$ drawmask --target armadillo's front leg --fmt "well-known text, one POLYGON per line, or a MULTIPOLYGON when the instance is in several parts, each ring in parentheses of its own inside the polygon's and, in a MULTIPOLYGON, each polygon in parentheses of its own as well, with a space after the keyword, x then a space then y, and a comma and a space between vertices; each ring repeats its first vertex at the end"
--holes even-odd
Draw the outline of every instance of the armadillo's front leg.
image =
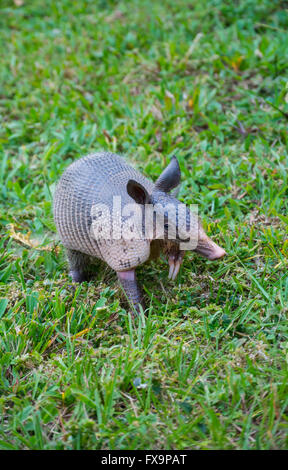
POLYGON ((89 257, 86 255, 82 253, 75 250, 67 249, 66 248, 68 260, 69 261, 70 273, 73 282, 79 282, 79 283, 90 280, 89 279, 89 277, 86 270, 87 270, 87 266, 89 266, 89 257))
POLYGON ((136 312, 139 312, 139 303, 144 309, 143 297, 140 289, 137 283, 136 274, 135 270, 128 270, 130 271, 117 272, 117 276, 128 298, 128 300, 132 305, 135 308, 136 312))

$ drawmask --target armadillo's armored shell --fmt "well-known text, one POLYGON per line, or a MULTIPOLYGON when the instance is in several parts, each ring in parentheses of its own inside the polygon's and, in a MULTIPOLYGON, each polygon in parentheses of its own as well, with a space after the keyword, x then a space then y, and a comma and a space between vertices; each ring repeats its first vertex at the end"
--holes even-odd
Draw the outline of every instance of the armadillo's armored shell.
POLYGON ((65 247, 102 259, 116 271, 123 271, 134 268, 149 259, 150 245, 147 240, 136 239, 127 241, 122 239, 117 240, 93 237, 91 229, 93 213, 92 207, 105 203, 112 213, 113 196, 121 196, 121 209, 124 205, 134 202, 127 192, 127 184, 130 178, 136 181, 146 188, 150 195, 153 189, 153 184, 125 161, 123 157, 110 153, 97 153, 79 159, 68 167, 63 174, 56 188, 54 199, 54 217, 58 233, 65 247))

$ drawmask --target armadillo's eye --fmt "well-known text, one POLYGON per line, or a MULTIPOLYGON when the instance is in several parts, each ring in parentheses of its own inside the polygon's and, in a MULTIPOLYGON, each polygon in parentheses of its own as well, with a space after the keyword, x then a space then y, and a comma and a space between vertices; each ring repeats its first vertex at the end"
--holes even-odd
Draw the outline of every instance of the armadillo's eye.
POLYGON ((168 221, 169 220, 168 217, 168 213, 169 212, 165 211, 164 216, 164 221, 163 219, 164 225, 164 230, 167 231, 168 231, 169 226, 168 221))

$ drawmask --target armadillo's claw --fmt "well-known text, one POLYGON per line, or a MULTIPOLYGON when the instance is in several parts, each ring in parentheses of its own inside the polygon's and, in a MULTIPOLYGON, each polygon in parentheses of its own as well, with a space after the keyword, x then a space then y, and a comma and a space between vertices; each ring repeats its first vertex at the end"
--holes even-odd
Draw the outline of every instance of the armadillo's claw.
POLYGON ((180 261, 170 260, 170 257, 169 259, 169 263, 170 267, 169 270, 168 279, 175 280, 180 269, 181 264, 180 261))
POLYGON ((174 271, 172 276, 172 280, 176 280, 174 279, 176 278, 178 274, 180 269, 181 263, 178 259, 175 263, 175 266, 174 271))
POLYGON ((175 255, 170 255, 168 259, 169 266, 170 266, 169 270, 168 279, 175 280, 179 272, 180 268, 183 259, 183 255, 180 251, 179 254, 175 255))
POLYGON ((174 260, 172 260, 169 258, 168 262, 170 267, 169 270, 168 279, 172 279, 172 276, 174 272, 175 266, 174 260))

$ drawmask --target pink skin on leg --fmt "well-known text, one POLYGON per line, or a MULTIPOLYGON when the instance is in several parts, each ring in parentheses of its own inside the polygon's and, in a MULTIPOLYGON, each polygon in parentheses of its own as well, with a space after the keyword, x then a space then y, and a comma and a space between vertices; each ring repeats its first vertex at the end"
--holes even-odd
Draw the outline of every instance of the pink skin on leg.
POLYGON ((135 270, 128 270, 130 271, 117 272, 117 275, 119 279, 128 280, 135 280, 136 276, 135 275, 135 270))

